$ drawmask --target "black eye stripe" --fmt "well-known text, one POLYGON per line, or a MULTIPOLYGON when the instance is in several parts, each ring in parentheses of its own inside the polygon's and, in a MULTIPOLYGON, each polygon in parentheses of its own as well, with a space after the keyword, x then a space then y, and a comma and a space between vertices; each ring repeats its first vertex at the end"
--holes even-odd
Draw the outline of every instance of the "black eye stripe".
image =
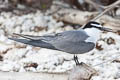
POLYGON ((83 29, 90 28, 94 27, 95 28, 100 29, 102 28, 98 26, 97 28, 97 25, 101 25, 97 22, 91 21, 89 22, 85 25, 83 29), (92 24, 94 25, 91 25, 92 24))

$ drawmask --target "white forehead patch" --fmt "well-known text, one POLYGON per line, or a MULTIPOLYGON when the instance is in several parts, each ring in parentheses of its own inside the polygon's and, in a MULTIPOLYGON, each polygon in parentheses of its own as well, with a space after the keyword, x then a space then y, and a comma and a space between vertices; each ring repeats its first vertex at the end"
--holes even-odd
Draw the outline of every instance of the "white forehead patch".
POLYGON ((92 26, 101 27, 103 27, 99 24, 91 24, 92 26))

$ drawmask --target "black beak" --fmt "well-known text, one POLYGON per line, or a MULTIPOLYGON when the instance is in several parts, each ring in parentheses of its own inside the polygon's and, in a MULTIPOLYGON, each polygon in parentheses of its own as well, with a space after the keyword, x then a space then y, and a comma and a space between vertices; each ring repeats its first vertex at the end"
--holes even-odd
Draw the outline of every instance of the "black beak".
POLYGON ((101 30, 104 31, 111 32, 115 32, 113 30, 109 28, 101 27, 101 30))

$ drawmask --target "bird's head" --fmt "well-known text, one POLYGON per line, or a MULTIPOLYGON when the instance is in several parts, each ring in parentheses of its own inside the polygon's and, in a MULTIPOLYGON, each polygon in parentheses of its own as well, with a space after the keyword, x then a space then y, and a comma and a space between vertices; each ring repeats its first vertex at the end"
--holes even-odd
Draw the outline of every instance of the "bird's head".
POLYGON ((93 21, 88 22, 86 25, 85 25, 83 29, 94 29, 102 31, 112 32, 112 29, 107 28, 103 27, 100 23, 93 21))

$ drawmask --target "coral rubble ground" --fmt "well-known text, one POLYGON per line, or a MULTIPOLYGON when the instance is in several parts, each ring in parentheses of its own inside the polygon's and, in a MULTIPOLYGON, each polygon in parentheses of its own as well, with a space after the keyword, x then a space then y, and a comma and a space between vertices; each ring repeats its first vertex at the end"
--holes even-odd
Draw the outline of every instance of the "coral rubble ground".
MULTIPOLYGON (((11 13, 12 12, 4 12, 0 13, 0 59, 0 71, 4 72, 38 72, 57 73, 62 73, 68 71, 73 68, 73 67, 75 64, 73 60, 73 56, 74 55, 63 52, 52 50, 41 48, 37 48, 29 45, 25 45, 21 43, 15 42, 8 39, 8 35, 9 36, 13 33, 18 33, 36 35, 42 35, 50 33, 56 33, 64 31, 73 29, 73 28, 69 26, 63 27, 64 23, 56 21, 52 16, 43 15, 40 11, 35 12, 37 13, 32 13, 19 16, 11 13)), ((114 33, 109 32, 107 33, 102 33, 95 49, 88 53, 84 54, 79 54, 78 56, 80 61, 90 65, 98 71, 98 75, 92 77, 92 80, 119 80, 120 78, 120 37, 119 35, 114 33)))

